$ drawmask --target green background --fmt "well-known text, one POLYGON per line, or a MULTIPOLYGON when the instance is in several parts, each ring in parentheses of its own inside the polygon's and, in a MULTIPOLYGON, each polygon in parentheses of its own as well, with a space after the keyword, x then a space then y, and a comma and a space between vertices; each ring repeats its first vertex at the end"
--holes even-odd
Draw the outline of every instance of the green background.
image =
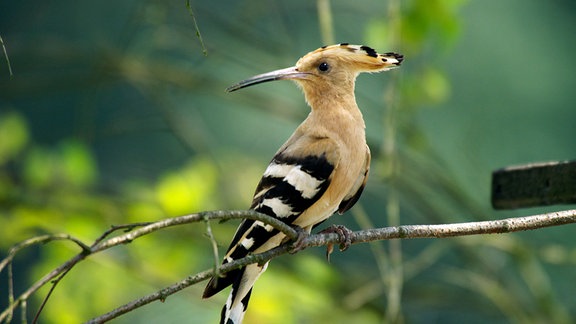
MULTIPOLYGON (((491 171, 514 164, 575 159, 576 103, 575 55, 576 5, 571 1, 470 1, 448 0, 375 1, 330 1, 332 21, 324 24, 319 17, 327 13, 313 1, 192 1, 191 5, 204 43, 199 38, 185 1, 0 2, 0 31, 13 73, 12 78, 4 55, 0 55, 0 257, 4 257, 11 245, 36 235, 65 232, 90 243, 112 224, 149 221, 206 210, 246 209, 256 185, 271 156, 308 113, 302 94, 291 82, 270 83, 228 94, 224 88, 249 76, 293 65, 299 57, 329 42, 368 45, 381 52, 395 51, 406 55, 402 68, 387 73, 359 76, 356 97, 366 119, 368 139, 373 155, 371 176, 361 201, 351 212, 327 221, 354 229, 401 224, 433 224, 497 219, 571 208, 565 206, 494 212, 490 203, 491 171)), ((576 320, 576 252, 572 225, 521 233, 432 240, 408 240, 357 245, 325 262, 323 249, 312 249, 274 260, 255 288, 245 323, 457 323, 570 322, 576 320)), ((78 323, 212 266, 213 258, 203 223, 166 230, 92 257, 72 270, 58 286, 40 317, 40 323, 78 323)), ((227 293, 202 301, 202 283, 114 320, 118 322, 215 323, 227 293)), ((16 296, 37 279, 79 251, 72 243, 55 242, 22 251, 14 261, 14 280, 16 296)), ((222 254, 238 222, 211 225, 222 254)), ((8 280, 6 268, 0 275, 0 307, 8 304, 8 280)), ((48 289, 42 289, 29 303, 28 316, 30 321, 48 289)))

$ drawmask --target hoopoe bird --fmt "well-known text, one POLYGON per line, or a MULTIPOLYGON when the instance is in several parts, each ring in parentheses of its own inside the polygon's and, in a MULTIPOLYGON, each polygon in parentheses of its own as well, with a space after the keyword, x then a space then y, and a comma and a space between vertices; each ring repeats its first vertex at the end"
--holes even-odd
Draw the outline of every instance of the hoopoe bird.
MULTIPOLYGON (((316 226, 336 212, 342 214, 355 204, 363 191, 369 171, 371 155, 365 136, 365 123, 356 102, 354 91, 356 78, 360 72, 381 72, 399 66, 403 59, 402 55, 394 53, 380 54, 370 47, 344 43, 336 45, 325 46, 309 53, 298 60, 295 66, 255 76, 228 88, 229 92, 260 83, 277 80, 293 80, 303 91, 311 111, 308 116, 276 153, 264 173, 256 189, 250 209, 272 216, 290 225, 299 227, 308 233, 316 226)), ((267 267, 268 263, 263 265, 253 264, 227 273, 221 277, 214 276, 205 288, 203 298, 208 298, 231 285, 232 289, 221 314, 221 324, 240 324, 246 311, 254 283, 267 267)), ((244 220, 239 226, 224 257, 223 265, 251 254, 261 253, 281 245, 287 240, 283 233, 260 221, 244 220)))

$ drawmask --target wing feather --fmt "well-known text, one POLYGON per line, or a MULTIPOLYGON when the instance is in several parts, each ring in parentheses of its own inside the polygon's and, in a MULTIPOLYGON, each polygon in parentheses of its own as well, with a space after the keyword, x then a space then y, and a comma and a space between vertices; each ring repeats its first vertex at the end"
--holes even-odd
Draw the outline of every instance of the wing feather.
MULTIPOLYGON (((274 157, 268 166, 256 189, 253 201, 250 208, 281 220, 290 225, 307 209, 320 199, 329 186, 333 172, 337 164, 338 151, 336 145, 329 139, 321 140, 315 139, 313 146, 321 145, 321 149, 314 150, 308 141, 302 141, 302 146, 297 142, 285 149, 281 149, 274 157)), ((224 264, 243 257, 257 250, 273 237, 277 235, 279 231, 258 221, 244 220, 239 226, 229 247, 223 262, 224 264)), ((212 278, 205 290, 204 297, 209 297, 235 282, 238 277, 243 274, 241 270, 231 272, 220 278, 212 278)))

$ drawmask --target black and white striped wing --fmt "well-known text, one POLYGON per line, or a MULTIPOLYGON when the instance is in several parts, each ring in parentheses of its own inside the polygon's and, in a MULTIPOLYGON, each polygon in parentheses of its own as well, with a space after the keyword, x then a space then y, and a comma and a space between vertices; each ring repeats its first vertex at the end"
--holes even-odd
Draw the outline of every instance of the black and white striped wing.
MULTIPOLYGON (((335 165, 327 159, 326 154, 316 155, 308 155, 301 157, 287 156, 281 152, 272 159, 256 189, 251 208, 257 211, 277 218, 291 225, 300 215, 320 198, 329 186, 335 165)), ((271 226, 258 221, 244 220, 238 228, 225 256, 224 264, 241 258, 256 250, 279 232, 271 226)), ((230 272, 224 277, 211 280, 204 293, 204 297, 208 297, 218 292, 234 282, 240 270, 230 272)), ((331 156, 335 156, 333 150, 331 156)))

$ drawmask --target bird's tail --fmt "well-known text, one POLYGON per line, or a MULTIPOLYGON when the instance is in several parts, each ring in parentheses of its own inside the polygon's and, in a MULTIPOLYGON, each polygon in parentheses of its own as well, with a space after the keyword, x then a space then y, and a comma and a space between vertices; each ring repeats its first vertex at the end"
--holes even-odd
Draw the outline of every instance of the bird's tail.
POLYGON ((254 283, 262 273, 266 270, 268 263, 267 263, 262 266, 255 264, 251 264, 242 269, 240 274, 232 285, 232 289, 225 305, 222 310, 220 324, 241 324, 246 311, 254 283))

